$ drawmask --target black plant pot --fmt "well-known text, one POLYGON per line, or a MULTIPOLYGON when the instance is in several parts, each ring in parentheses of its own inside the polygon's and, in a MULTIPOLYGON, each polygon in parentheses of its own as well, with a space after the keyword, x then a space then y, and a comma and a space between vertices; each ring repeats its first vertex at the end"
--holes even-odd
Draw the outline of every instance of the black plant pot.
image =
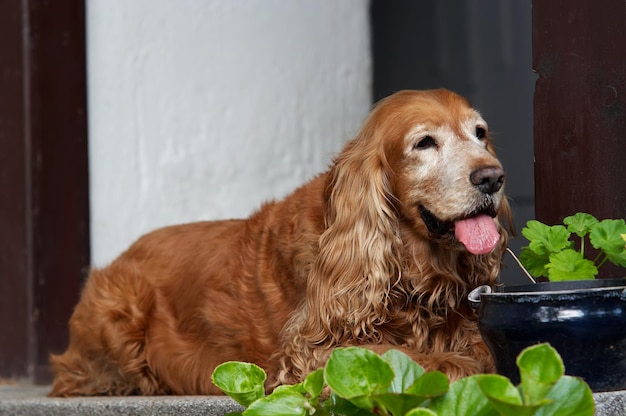
POLYGON ((493 356, 499 373, 511 379, 516 384, 520 382, 516 363, 516 357, 525 347, 547 341, 558 351, 563 359, 567 374, 582 377, 594 391, 626 390, 626 279, 612 279, 571 282, 551 282, 501 288, 492 293, 488 286, 481 287, 470 293, 470 303, 479 308, 478 321, 481 334, 493 356))

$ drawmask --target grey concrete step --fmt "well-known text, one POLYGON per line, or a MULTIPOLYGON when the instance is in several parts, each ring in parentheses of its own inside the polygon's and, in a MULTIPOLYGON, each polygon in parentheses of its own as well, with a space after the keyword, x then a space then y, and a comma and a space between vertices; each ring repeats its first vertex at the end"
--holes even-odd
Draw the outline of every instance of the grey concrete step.
MULTIPOLYGON (((199 416, 221 416, 233 411, 241 410, 241 407, 229 398, 217 396, 162 396, 144 397, 140 396, 120 397, 98 397, 70 398, 66 399, 45 397, 50 387, 32 386, 0 386, 0 415, 23 416, 50 416, 57 415, 76 416, 80 415, 93 416, 168 416, 172 415, 199 416)), ((626 416, 626 391, 605 393, 598 393, 594 395, 596 403, 596 416, 626 416)))
POLYGON ((23 416, 54 416, 58 415, 69 416, 118 416, 168 416, 172 415, 199 416, 222 416, 230 412, 243 409, 230 398, 218 396, 164 396, 92 397, 70 398, 52 398, 44 397, 51 388, 38 386, 0 386, 0 415, 23 416))

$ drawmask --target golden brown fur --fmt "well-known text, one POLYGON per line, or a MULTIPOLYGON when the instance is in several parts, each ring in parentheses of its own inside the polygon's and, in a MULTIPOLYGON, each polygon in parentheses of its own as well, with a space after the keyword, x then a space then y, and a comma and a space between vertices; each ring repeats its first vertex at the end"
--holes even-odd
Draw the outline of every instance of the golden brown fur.
POLYGON ((323 365, 335 346, 362 345, 379 352, 392 348, 401 349, 429 369, 441 369, 453 378, 494 369, 492 360, 479 335, 474 314, 466 300, 467 292, 481 284, 495 284, 508 234, 498 225, 501 236, 496 248, 487 255, 471 255, 450 233, 439 235, 428 230, 418 210, 422 205, 444 222, 463 217, 489 200, 501 220, 510 221, 509 207, 501 189, 488 197, 477 191, 468 178, 472 171, 487 166, 499 166, 488 136, 480 140, 471 137, 476 122, 487 129, 479 114, 462 98, 446 90, 400 92, 379 103, 357 137, 348 143, 329 169, 281 201, 267 203, 249 219, 198 223, 163 228, 142 237, 108 267, 92 271, 70 322, 70 345, 65 353, 50 357, 55 374, 52 396, 115 394, 220 394, 209 379, 215 366, 227 360, 253 361, 268 371, 270 384, 299 381, 308 372, 323 365), (421 141, 426 133, 437 141, 434 148, 421 141))

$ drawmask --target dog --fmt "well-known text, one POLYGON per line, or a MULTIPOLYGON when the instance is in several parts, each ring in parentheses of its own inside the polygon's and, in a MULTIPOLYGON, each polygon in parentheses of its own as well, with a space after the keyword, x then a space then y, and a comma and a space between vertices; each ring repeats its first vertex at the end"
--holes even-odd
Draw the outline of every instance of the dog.
POLYGON ((210 379, 215 366, 231 360, 254 362, 268 372, 268 391, 279 384, 300 382, 310 371, 322 367, 335 346, 362 346, 379 353, 392 349, 403 351, 428 370, 442 370, 453 380, 471 374, 494 371, 494 363, 478 331, 476 316, 466 299, 471 288, 497 283, 511 223, 511 212, 504 193, 504 171, 496 156, 487 124, 466 99, 445 89, 421 91, 401 91, 377 103, 358 134, 334 159, 329 169, 281 200, 266 203, 248 219, 193 223, 162 228, 142 237, 106 268, 92 270, 69 323, 70 337, 68 350, 49 359, 55 375, 51 396, 103 395, 203 395, 222 394, 210 379))

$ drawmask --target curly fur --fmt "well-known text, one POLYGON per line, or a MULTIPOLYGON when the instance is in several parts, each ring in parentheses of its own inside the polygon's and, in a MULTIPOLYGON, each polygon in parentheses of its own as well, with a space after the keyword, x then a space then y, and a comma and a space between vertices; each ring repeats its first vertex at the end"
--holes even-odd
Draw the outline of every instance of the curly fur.
POLYGON ((485 196, 469 181, 471 172, 485 166, 499 167, 489 136, 480 140, 473 136, 476 122, 486 129, 486 124, 464 98, 445 90, 403 91, 380 102, 369 117, 357 137, 348 143, 326 173, 321 174, 281 201, 267 203, 249 219, 196 223, 163 228, 141 238, 108 267, 92 271, 70 321, 70 345, 65 353, 50 357, 55 374, 52 396, 143 394, 220 394, 209 378, 215 366, 227 360, 253 361, 269 373, 269 388, 281 383, 299 381, 310 371, 322 366, 334 347, 350 345, 362 345, 379 352, 392 348, 403 350, 427 368, 443 370, 452 378, 493 370, 493 362, 478 332, 475 315, 465 299, 469 291, 480 284, 495 285, 508 235, 500 222, 510 223, 510 211, 502 190, 485 196), (488 203, 497 210, 500 241, 490 254, 473 256, 450 233, 439 234, 429 231, 418 211, 422 205, 443 221, 453 221, 488 203), (422 149, 415 145, 428 134, 436 141, 435 147, 422 149))

